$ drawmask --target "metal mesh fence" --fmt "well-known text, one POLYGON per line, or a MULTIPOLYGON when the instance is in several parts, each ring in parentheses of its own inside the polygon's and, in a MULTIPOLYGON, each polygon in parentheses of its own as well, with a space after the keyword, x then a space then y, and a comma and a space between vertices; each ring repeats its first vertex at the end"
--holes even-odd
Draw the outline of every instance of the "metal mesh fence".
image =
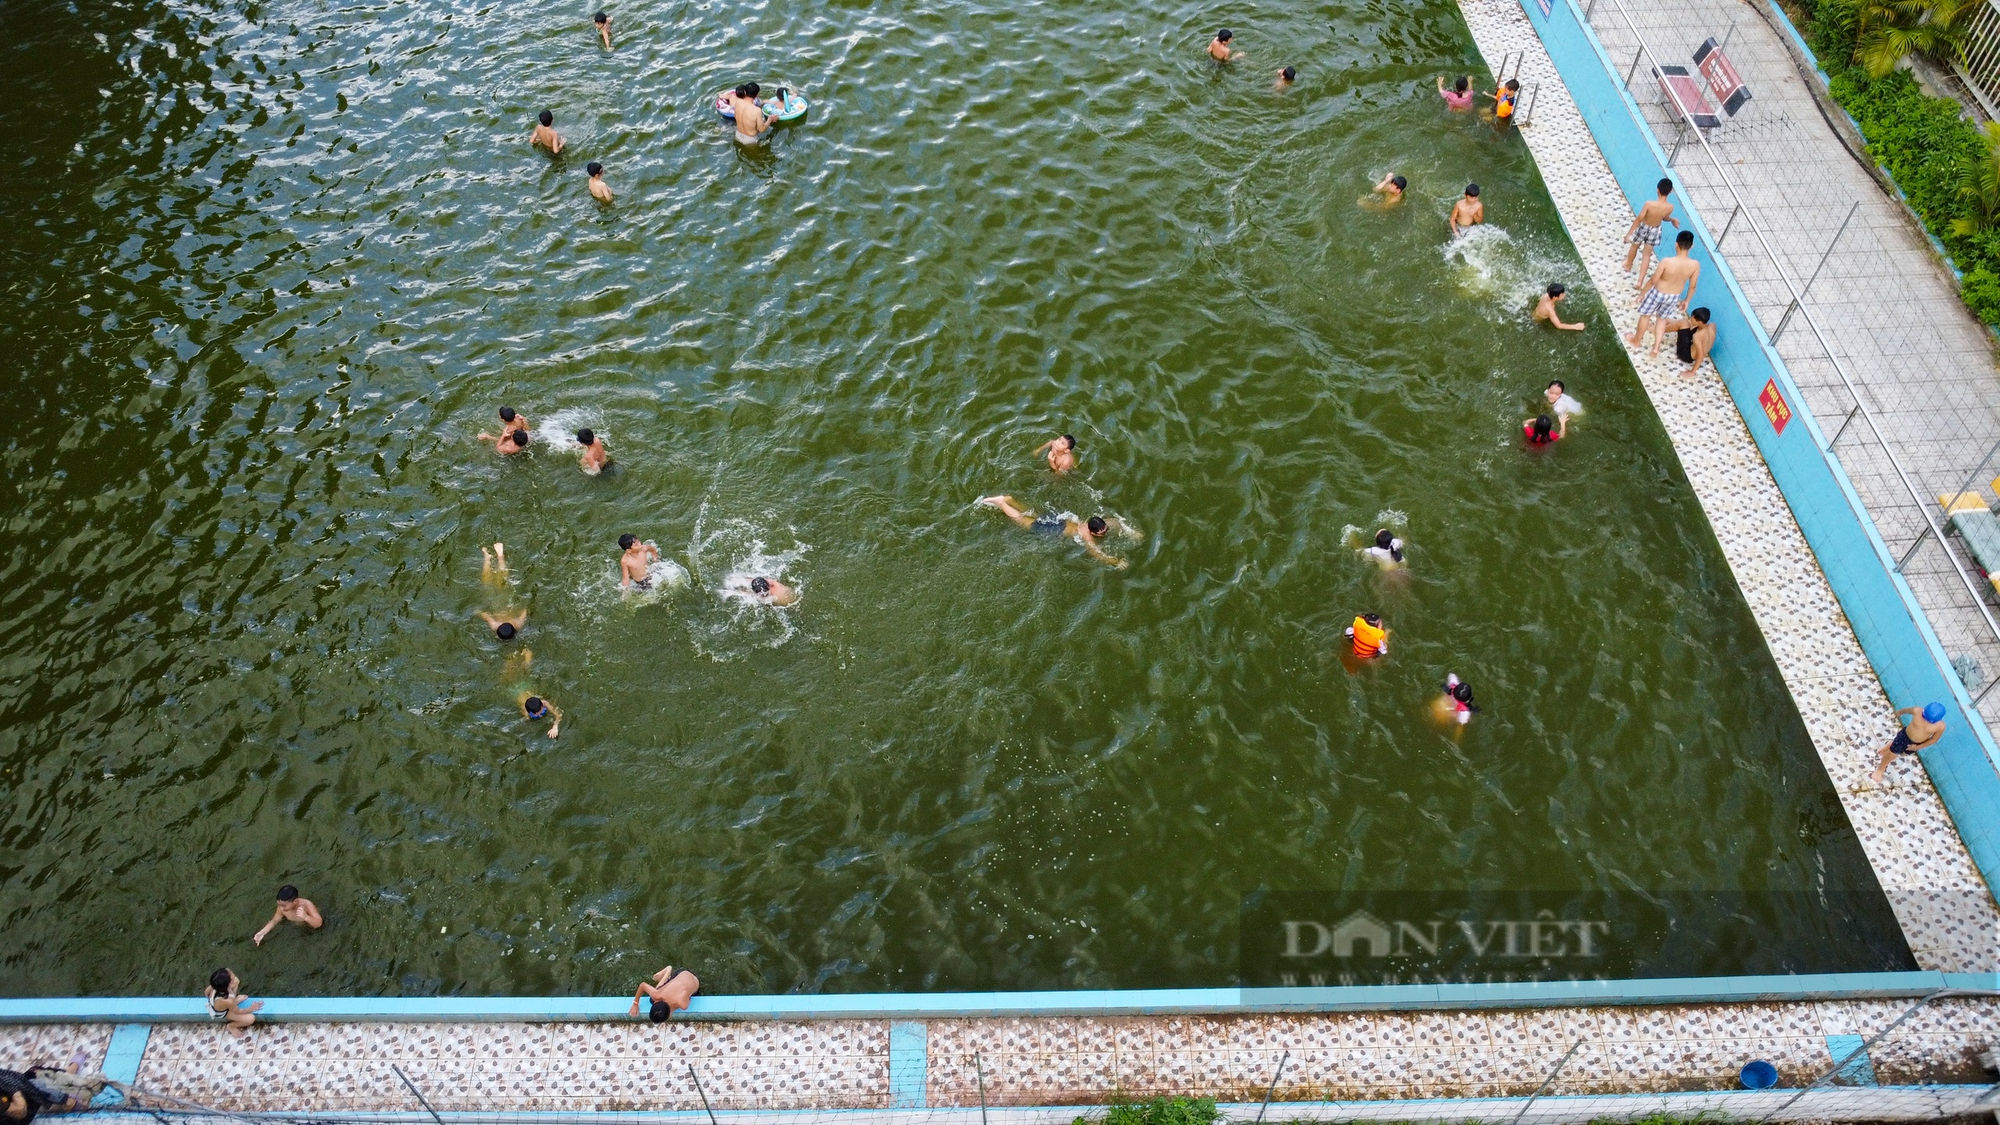
POLYGON ((1587 17, 1672 165, 1679 188, 1708 222, 1736 277, 1830 443, 1825 453, 1843 469, 1986 721, 2000 719, 2000 626, 1989 568, 2000 571, 2000 536, 1985 537, 2000 479, 2000 379, 1995 378, 1992 334, 1963 308, 1949 267, 1900 201, 1882 183, 1846 118, 1818 97, 1818 82, 1771 12, 1732 0, 1585 0, 1587 17), (1656 67, 1692 67, 1694 52, 1714 38, 1755 97, 1705 132, 1689 124, 1689 111, 1655 77, 1656 67))

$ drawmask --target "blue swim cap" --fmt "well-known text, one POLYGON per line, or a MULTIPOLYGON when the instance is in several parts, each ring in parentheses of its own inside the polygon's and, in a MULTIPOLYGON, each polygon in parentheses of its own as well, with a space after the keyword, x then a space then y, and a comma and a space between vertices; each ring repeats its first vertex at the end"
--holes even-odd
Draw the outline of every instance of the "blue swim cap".
POLYGON ((1946 716, 1946 709, 1941 703, 1931 702, 1925 706, 1922 712, 1923 718, 1931 722, 1938 722, 1946 716))

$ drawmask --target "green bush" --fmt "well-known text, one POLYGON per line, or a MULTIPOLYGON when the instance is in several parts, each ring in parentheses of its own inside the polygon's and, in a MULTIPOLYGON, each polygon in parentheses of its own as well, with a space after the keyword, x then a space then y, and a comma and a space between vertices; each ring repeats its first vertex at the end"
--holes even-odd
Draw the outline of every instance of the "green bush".
POLYGON ((1956 100, 1927 96, 1907 72, 1897 71, 1873 79, 1851 62, 1862 0, 1805 0, 1811 10, 1804 36, 1830 77, 1830 94, 1859 124, 1871 158, 1888 170, 1928 230, 1940 241, 1963 276, 1961 295, 1968 307, 1986 323, 2000 325, 2000 230, 1989 229, 1963 235, 1953 233, 1953 222, 1971 216, 1974 207, 1959 191, 1973 162, 1986 158, 1986 144, 1980 129, 1963 118, 1956 100))
POLYGON ((1214 1125, 1220 1117, 1213 1099, 1159 1098, 1147 1102, 1113 1105, 1102 1118, 1078 1117, 1073 1125, 1214 1125))

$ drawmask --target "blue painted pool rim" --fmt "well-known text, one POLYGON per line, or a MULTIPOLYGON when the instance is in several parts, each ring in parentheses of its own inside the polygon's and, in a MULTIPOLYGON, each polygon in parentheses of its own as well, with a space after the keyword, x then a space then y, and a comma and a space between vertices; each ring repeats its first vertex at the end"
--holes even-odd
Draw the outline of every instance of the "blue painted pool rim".
MULTIPOLYGON (((1240 1015, 1357 1011, 1727 1003, 1916 998, 1942 990, 2000 991, 2000 973, 1901 972, 1385 986, 1048 991, 967 993, 699 996, 678 1020, 721 1021, 1089 1016, 1240 1015)), ((262 997, 261 1021, 570 1022, 631 1020, 629 997, 440 997, 262 997)), ((199 997, 0 998, 0 1023, 161 1023, 206 1021, 205 1002, 199 997)))

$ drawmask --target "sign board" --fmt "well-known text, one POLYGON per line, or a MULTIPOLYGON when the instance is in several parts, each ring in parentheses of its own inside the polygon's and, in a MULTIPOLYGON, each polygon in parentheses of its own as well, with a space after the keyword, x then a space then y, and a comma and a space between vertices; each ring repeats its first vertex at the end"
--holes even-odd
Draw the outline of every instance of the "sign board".
POLYGON ((1781 435, 1792 416, 1791 410, 1773 378, 1768 382, 1758 397, 1764 411, 1777 433, 1781 435))
POLYGON ((1545 18, 1550 16, 1552 11, 1551 0, 1537 0, 1537 3, 1541 10, 1545 18))

